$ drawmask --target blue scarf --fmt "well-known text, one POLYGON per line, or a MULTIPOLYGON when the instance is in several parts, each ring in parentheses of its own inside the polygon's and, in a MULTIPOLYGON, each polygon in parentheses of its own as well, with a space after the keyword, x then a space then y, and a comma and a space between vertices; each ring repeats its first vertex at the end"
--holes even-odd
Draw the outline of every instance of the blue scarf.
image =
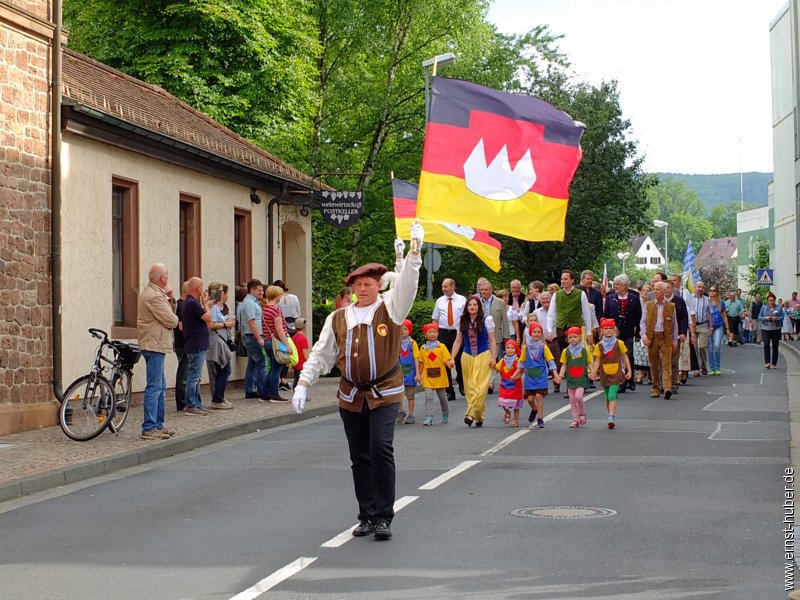
POLYGON ((514 356, 503 355, 503 359, 506 367, 506 369, 511 369, 518 357, 514 356))
POLYGON ((538 359, 542 352, 544 345, 543 340, 533 341, 532 338, 528 346, 528 351, 533 359, 538 359))
POLYGON ((617 343, 617 339, 614 335, 610 337, 603 337, 600 342, 601 347, 604 354, 611 352, 611 351, 617 343))
POLYGON ((412 342, 410 335, 406 337, 403 337, 401 341, 401 349, 406 352, 410 351, 412 342))
POLYGON ((433 340, 435 341, 426 341, 423 346, 425 350, 430 351, 434 351, 440 344, 441 343, 437 340, 433 340))
POLYGON ((576 358, 580 357, 583 351, 583 347, 580 342, 576 344, 568 344, 568 348, 572 358, 576 358))

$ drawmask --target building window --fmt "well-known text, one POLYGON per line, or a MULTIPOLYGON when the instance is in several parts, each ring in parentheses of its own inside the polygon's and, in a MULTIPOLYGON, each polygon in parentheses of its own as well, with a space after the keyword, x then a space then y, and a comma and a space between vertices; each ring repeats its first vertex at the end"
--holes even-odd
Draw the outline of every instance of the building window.
POLYGON ((647 264, 647 258, 645 257, 637 257, 636 260, 636 264, 645 265, 647 264))
POLYGON ((179 223, 179 244, 180 283, 187 281, 191 277, 201 277, 201 239, 200 216, 200 198, 181 193, 180 200, 179 223))
POLYGON ((650 244, 646 244, 646 250, 648 250, 649 252, 650 248, 650 244))
POLYGON ((112 276, 114 325, 111 332, 113 337, 132 338, 137 337, 136 330, 139 276, 139 230, 138 207, 138 185, 134 182, 124 180, 120 178, 112 178, 112 276))
POLYGON ((661 264, 661 258, 659 257, 650 257, 650 264, 654 264, 657 265, 661 264))
POLYGON ((244 284, 252 278, 252 250, 251 215, 250 211, 236 208, 234 211, 234 262, 235 284, 244 284))

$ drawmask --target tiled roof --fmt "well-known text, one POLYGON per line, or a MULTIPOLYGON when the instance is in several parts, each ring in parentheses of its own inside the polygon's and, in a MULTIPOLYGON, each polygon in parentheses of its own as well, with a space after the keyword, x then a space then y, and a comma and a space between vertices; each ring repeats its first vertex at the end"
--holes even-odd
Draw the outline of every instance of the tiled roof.
POLYGON ((636 255, 643 244, 648 237, 649 236, 637 236, 632 239, 631 242, 632 254, 636 255))
POLYGON ((725 237, 727 238, 711 239, 707 240, 703 245, 701 249, 696 256, 697 260, 732 259, 736 256, 738 245, 737 237, 725 237))
POLYGON ((80 104, 143 128, 183 142, 221 157, 274 176, 310 187, 320 187, 312 178, 275 157, 167 92, 163 89, 134 78, 79 53, 65 48, 63 54, 62 94, 80 104))

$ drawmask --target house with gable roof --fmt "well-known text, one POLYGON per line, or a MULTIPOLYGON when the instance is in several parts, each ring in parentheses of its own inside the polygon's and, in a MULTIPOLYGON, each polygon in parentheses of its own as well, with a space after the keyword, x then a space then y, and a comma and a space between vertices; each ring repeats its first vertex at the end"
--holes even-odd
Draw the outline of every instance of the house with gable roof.
POLYGON ((634 237, 631 241, 631 252, 633 256, 633 263, 639 268, 644 268, 654 270, 663 270, 665 266, 665 258, 649 235, 634 237))

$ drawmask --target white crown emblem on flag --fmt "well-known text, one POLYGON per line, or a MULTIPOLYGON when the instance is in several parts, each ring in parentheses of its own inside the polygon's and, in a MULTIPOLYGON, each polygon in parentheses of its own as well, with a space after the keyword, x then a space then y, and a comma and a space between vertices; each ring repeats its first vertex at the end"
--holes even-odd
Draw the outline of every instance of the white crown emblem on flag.
POLYGON ((476 145, 464 164, 465 184, 470 191, 480 196, 491 200, 508 201, 517 199, 527 193, 537 180, 529 148, 512 171, 506 145, 504 145, 492 162, 487 165, 483 138, 476 145))

